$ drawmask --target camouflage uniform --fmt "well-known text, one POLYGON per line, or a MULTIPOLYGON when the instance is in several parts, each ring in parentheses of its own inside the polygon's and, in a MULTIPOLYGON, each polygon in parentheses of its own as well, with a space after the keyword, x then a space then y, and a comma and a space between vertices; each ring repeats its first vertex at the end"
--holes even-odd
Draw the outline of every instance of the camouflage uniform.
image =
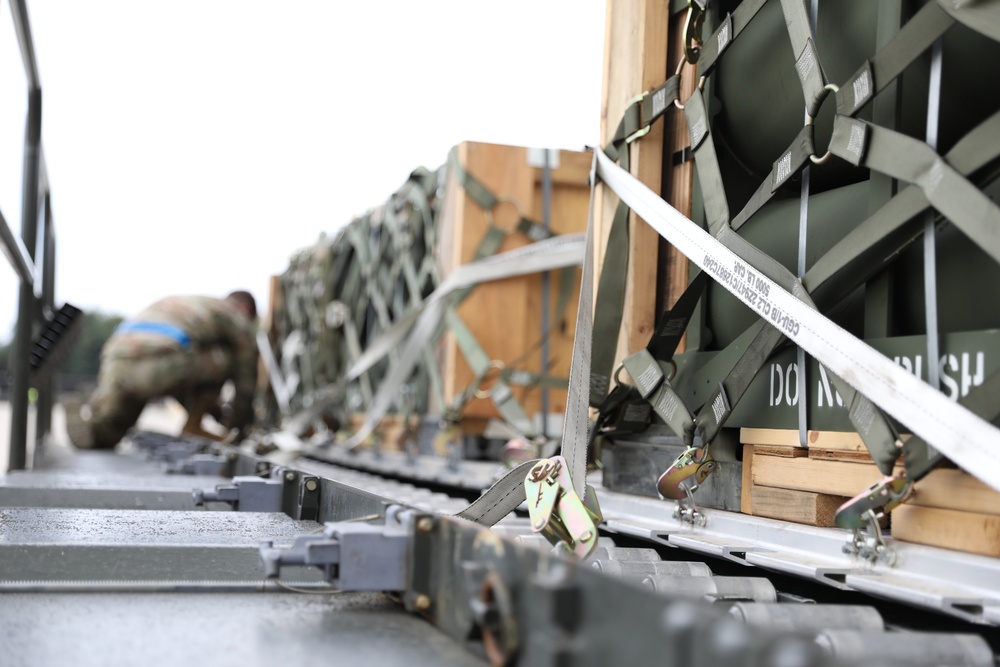
POLYGON ((253 419, 252 401, 257 377, 257 351, 252 322, 235 306, 226 300, 201 296, 172 296, 156 302, 119 327, 103 348, 97 388, 90 399, 90 427, 94 447, 113 447, 135 423, 147 402, 157 397, 172 396, 180 402, 190 415, 212 414, 221 418, 218 402, 219 393, 226 380, 232 380, 235 387, 231 413, 226 420, 226 427, 245 428, 253 419))

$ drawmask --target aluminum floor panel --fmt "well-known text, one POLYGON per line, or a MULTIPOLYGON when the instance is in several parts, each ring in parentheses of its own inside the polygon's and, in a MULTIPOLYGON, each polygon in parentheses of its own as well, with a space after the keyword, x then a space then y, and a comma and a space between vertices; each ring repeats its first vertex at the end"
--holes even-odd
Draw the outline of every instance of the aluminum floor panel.
POLYGON ((217 665, 265 666, 314 664, 395 667, 481 666, 487 663, 420 618, 410 614, 383 595, 370 593, 311 594, 281 593, 211 594, 26 594, 8 593, 0 596, 0 652, 6 665, 134 666, 217 665))
MULTIPOLYGON (((314 522, 293 520, 283 514, 222 512, 151 512, 140 510, 95 510, 0 508, 0 581, 41 580, 52 581, 109 580, 250 580, 264 578, 258 550, 261 541, 269 540, 289 544, 295 536, 315 531, 320 527, 314 522)), ((310 568, 297 568, 296 579, 316 580, 320 571, 310 568)))

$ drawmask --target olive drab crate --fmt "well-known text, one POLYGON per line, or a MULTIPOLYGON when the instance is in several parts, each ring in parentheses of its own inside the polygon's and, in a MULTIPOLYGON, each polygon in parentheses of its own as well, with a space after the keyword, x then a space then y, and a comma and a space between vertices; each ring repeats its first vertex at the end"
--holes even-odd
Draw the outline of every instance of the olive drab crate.
POLYGON ((804 523, 876 531, 889 514, 895 538, 1000 556, 1000 541, 972 533, 995 533, 1000 507, 993 485, 1000 440, 986 423, 999 418, 1000 316, 994 286, 1000 277, 996 165, 1000 162, 1000 70, 983 66, 1000 58, 997 3, 828 1, 696 0, 689 2, 611 3, 608 12, 602 132, 603 153, 719 242, 683 253, 688 230, 655 225, 648 200, 631 181, 599 166, 598 175, 626 185, 598 187, 595 251, 600 274, 595 318, 602 317, 601 282, 624 289, 624 301, 603 309, 617 318, 611 334, 595 338, 591 404, 599 410, 606 487, 804 523), (831 357, 802 351, 816 342, 797 313, 777 307, 777 289, 824 317, 822 332, 840 328, 838 341, 861 342, 900 371, 930 383, 932 394, 894 387, 866 363, 833 367, 831 357), (646 211, 644 219, 620 203, 626 198, 646 211), (966 426, 991 437, 960 438, 966 426), (669 334, 672 345, 655 350, 657 338, 669 334), (984 456, 966 456, 962 443, 970 443, 984 456), (965 457, 955 469, 952 454, 965 457))

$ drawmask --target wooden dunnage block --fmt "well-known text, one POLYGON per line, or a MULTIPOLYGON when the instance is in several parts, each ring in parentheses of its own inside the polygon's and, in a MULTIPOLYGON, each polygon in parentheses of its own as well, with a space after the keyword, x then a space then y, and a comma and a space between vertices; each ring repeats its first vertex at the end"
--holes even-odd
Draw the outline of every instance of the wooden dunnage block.
POLYGON ((835 511, 848 499, 846 497, 812 492, 753 485, 751 491, 752 515, 757 516, 778 519, 814 526, 833 527, 835 511))
POLYGON ((874 464, 868 464, 807 458, 789 458, 755 455, 751 472, 752 480, 755 485, 792 489, 839 496, 852 497, 882 479, 883 475, 874 464))
POLYGON ((1000 515, 976 513, 909 505, 902 505, 892 512, 892 536, 899 540, 995 557, 1000 556, 1000 515))

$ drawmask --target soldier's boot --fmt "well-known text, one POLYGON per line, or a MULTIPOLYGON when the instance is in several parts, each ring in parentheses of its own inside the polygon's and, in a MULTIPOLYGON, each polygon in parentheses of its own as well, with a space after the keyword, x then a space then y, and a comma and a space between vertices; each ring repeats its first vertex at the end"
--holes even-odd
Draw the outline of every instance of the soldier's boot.
POLYGON ((73 393, 64 395, 61 400, 65 413, 67 433, 72 444, 79 449, 94 449, 95 440, 89 419, 89 407, 81 394, 73 393))
POLYGON ((194 411, 190 413, 187 421, 181 431, 181 435, 192 435, 220 442, 224 440, 226 436, 221 436, 204 429, 201 425, 201 421, 204 415, 203 412, 194 411))

